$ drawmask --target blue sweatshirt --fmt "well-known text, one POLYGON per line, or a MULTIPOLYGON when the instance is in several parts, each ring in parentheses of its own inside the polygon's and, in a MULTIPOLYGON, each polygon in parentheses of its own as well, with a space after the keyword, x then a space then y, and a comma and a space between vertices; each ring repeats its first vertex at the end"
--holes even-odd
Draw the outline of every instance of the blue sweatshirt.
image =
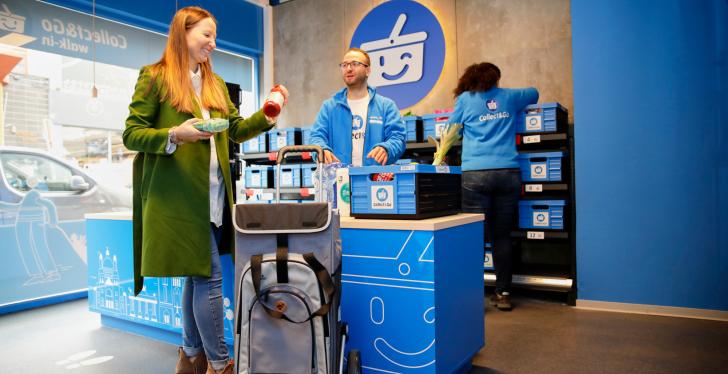
POLYGON ((462 171, 512 168, 519 168, 515 142, 516 124, 520 113, 526 106, 538 102, 539 93, 535 88, 511 89, 496 87, 484 92, 464 92, 457 97, 454 111, 450 118, 448 123, 459 123, 463 125, 462 158, 462 171))
MULTIPOLYGON (((393 164, 400 158, 406 147, 406 134, 405 127, 395 103, 390 99, 377 94, 374 88, 368 87, 370 99, 367 114, 366 130, 364 138, 363 165, 377 165, 375 159, 365 157, 374 147, 381 146, 388 152, 387 164, 393 164)), ((332 152, 342 163, 351 164, 352 156, 352 113, 347 101, 347 88, 344 88, 323 103, 312 129, 310 142, 332 152)))

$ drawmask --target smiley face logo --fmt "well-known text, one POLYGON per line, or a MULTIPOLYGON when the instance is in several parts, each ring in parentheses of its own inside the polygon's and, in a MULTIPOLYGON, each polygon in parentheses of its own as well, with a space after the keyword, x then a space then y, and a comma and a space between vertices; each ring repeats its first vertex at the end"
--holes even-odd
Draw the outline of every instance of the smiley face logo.
POLYGON ((386 189, 382 188, 381 188, 377 190, 376 196, 379 201, 383 201, 387 200, 388 196, 388 193, 386 189))
POLYGON ((394 101, 400 109, 410 107, 426 97, 435 85, 443 71, 446 47, 443 30, 436 16, 425 6, 415 1, 407 0, 393 0, 384 2, 370 11, 358 25, 351 39, 350 47, 358 47, 368 52, 371 63, 371 72, 368 83, 377 88, 378 92, 394 101))

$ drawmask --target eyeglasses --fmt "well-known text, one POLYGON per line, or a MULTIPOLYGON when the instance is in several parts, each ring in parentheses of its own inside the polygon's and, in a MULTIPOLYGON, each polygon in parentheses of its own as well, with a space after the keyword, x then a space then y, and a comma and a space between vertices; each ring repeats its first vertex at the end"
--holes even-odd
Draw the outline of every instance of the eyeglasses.
POLYGON ((366 67, 370 66, 369 65, 362 63, 358 61, 353 61, 351 62, 343 62, 339 64, 339 67, 343 70, 347 69, 351 66, 352 68, 356 68, 361 66, 366 67))

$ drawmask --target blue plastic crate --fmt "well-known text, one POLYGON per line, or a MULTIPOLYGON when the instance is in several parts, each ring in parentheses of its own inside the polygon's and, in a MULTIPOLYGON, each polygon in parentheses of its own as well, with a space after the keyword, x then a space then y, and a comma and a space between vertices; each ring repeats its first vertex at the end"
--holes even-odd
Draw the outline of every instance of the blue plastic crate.
POLYGON ((484 270, 494 271, 494 266, 493 255, 492 250, 485 250, 484 253, 484 270))
POLYGON ((422 142, 423 140, 421 137, 422 129, 422 117, 416 116, 404 116, 403 119, 405 125, 406 133, 406 142, 422 142))
POLYGON ((519 227, 522 229, 543 229, 564 230, 564 208, 566 204, 566 200, 521 200, 519 203, 519 227))
MULTIPOLYGON (((301 187, 301 164, 284 164, 280 166, 280 188, 296 188, 301 187)), ((274 178, 274 187, 276 187, 276 183, 278 183, 278 178, 274 178)))
POLYGON ((310 141, 311 134, 312 128, 310 127, 306 127, 308 128, 302 128, 301 131, 302 143, 303 145, 307 145, 311 144, 310 141))
POLYGON ((244 168, 245 184, 245 188, 270 188, 269 177, 272 170, 272 166, 266 165, 249 165, 244 168))
POLYGON ((357 218, 377 218, 416 219, 439 216, 456 213, 460 210, 460 194, 461 188, 460 167, 455 167, 424 165, 390 165, 388 166, 371 166, 350 168, 349 173, 351 184, 351 215, 357 218), (381 173, 393 173, 393 179, 388 181, 373 180, 381 173))
POLYGON ((282 128, 280 129, 274 129, 269 131, 268 142, 268 151, 271 152, 277 151, 284 146, 300 144, 301 140, 301 128, 282 128))
POLYGON ((520 153, 518 156, 521 174, 521 178, 523 182, 555 182, 562 181, 563 177, 563 168, 564 164, 563 159, 567 152, 539 152, 537 153, 520 153))
POLYGON ((256 137, 243 142, 243 153, 262 153, 267 152, 267 133, 262 133, 256 137))
POLYGON ((300 166, 302 174, 302 182, 301 187, 307 187, 311 188, 314 187, 314 181, 313 176, 317 168, 316 164, 301 164, 300 166))
POLYGON ((449 119, 452 113, 439 113, 435 114, 430 114, 422 116, 423 124, 423 141, 427 141, 428 136, 431 136, 436 139, 439 139, 442 132, 446 127, 449 119))
POLYGON ((519 118, 517 132, 522 133, 560 132, 564 132, 568 123, 568 110, 560 104, 556 102, 536 104, 527 106, 521 114, 521 118, 519 118))

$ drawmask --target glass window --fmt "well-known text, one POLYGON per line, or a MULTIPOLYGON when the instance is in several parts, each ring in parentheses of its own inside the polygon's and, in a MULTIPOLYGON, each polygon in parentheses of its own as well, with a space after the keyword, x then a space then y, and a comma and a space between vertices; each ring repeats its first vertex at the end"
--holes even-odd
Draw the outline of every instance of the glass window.
POLYGON ((72 192, 71 183, 72 171, 67 167, 47 158, 35 155, 16 153, 4 153, 2 156, 3 173, 9 185, 14 189, 20 192, 26 192, 34 188, 41 191, 64 192, 72 192))

